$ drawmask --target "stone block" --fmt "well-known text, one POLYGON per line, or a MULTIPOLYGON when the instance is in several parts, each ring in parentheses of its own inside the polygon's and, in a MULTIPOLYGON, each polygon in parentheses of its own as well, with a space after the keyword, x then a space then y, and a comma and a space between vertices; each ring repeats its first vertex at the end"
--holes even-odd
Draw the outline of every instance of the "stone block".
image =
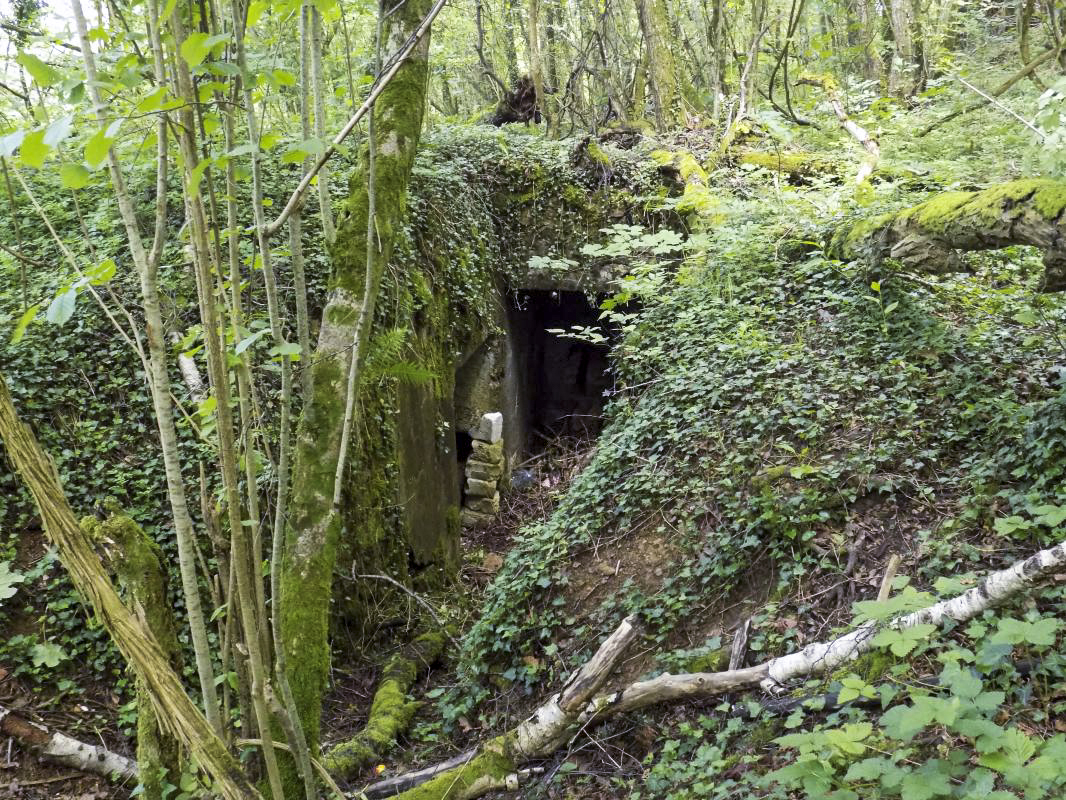
POLYGON ((460 521, 463 528, 472 528, 481 527, 491 522, 494 517, 490 514, 484 514, 465 508, 461 511, 460 517, 460 521))
POLYGON ((492 497, 497 491, 497 482, 493 480, 483 480, 468 478, 466 486, 466 492, 468 496, 483 497, 492 497))
POLYGON ((471 460, 466 463, 465 474, 467 478, 476 480, 487 481, 497 481, 502 477, 503 469, 503 464, 492 464, 479 461, 471 460))
POLYGON ((475 460, 493 464, 503 465, 504 461, 503 443, 502 440, 492 443, 480 441, 475 439, 472 443, 472 451, 471 458, 475 460))
POLYGON ((491 412, 482 415, 476 428, 470 433, 473 439, 491 443, 495 443, 501 441, 503 434, 503 415, 499 412, 491 412))
POLYGON ((500 494, 497 492, 490 497, 468 497, 466 503, 466 508, 480 514, 495 514, 499 512, 500 506, 500 494))

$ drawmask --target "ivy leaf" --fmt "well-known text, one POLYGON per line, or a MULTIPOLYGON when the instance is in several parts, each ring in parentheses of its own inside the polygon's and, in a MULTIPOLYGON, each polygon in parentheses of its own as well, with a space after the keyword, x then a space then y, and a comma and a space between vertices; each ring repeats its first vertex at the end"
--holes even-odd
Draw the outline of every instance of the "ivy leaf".
POLYGON ((46 312, 46 319, 50 322, 57 325, 62 326, 70 319, 74 312, 77 298, 77 291, 71 287, 67 287, 54 297, 46 312))
POLYGON ((62 186, 69 189, 81 189, 88 185, 90 177, 88 169, 82 164, 69 163, 61 165, 60 172, 60 178, 62 186))
POLYGON ((31 658, 35 667, 43 667, 54 668, 63 660, 67 658, 67 655, 63 649, 57 645, 50 643, 42 643, 34 646, 31 650, 31 658))
POLYGON ((8 599, 15 594, 17 590, 14 587, 25 580, 25 574, 10 571, 10 561, 0 561, 0 600, 8 599))
POLYGON ((42 88, 50 86, 60 81, 63 77, 59 72, 36 56, 26 52, 20 52, 16 60, 30 75, 35 83, 42 88))
POLYGON ((892 708, 881 717, 881 725, 889 736, 906 742, 911 740, 917 733, 932 722, 935 715, 933 709, 927 706, 909 706, 901 705, 892 708))

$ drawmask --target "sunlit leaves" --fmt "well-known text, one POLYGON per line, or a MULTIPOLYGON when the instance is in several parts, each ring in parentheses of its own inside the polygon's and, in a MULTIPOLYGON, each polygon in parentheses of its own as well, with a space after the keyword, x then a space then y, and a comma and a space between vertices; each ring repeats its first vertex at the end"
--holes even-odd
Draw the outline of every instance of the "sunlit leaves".
POLYGON ((25 312, 21 315, 12 333, 11 340, 11 344, 18 344, 24 336, 26 331, 37 315, 40 309, 40 304, 35 304, 28 307, 25 312))
POLYGON ((60 180, 63 187, 70 189, 80 189, 88 185, 90 177, 90 172, 81 164, 70 163, 64 164, 60 167, 60 180))
POLYGON ((88 166, 92 169, 98 169, 105 161, 117 135, 122 120, 117 120, 105 128, 101 128, 95 132, 85 145, 85 156, 88 166))
POLYGON ((37 85, 43 87, 48 87, 60 81, 62 77, 60 72, 36 56, 26 52, 20 52, 16 58, 17 62, 26 70, 37 85))
POLYGON ((44 141, 45 133, 43 128, 26 134, 22 142, 19 152, 21 163, 25 166, 36 168, 41 167, 51 150, 44 141))
POLYGON ((229 40, 229 34, 210 35, 200 32, 196 32, 189 35, 179 48, 180 54, 190 68, 194 68, 203 63, 214 47, 229 40))
POLYGON ((68 287, 60 292, 54 297, 47 310, 45 316, 47 321, 60 326, 64 324, 70 319, 74 312, 77 299, 77 290, 72 287, 68 287))

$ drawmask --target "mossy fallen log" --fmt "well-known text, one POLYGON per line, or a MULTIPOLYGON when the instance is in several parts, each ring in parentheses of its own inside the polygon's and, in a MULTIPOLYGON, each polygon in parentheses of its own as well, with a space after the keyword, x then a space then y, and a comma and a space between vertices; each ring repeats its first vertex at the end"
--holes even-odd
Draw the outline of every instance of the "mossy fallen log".
POLYGON ((846 260, 864 259, 876 267, 886 258, 898 259, 909 268, 936 274, 969 271, 959 253, 967 251, 997 249, 1011 245, 1031 245, 1043 250, 1045 271, 1040 288, 1044 292, 1066 291, 1066 183, 1041 179, 1026 179, 1001 184, 979 191, 945 192, 910 208, 877 216, 840 229, 830 240, 829 255, 846 260))
POLYGON ((322 761, 327 770, 336 777, 350 778, 380 759, 394 744, 398 735, 406 730, 421 704, 408 698, 407 693, 419 674, 436 661, 443 652, 446 639, 445 631, 434 631, 420 635, 387 662, 373 700, 367 724, 356 736, 333 747, 323 756, 322 761))

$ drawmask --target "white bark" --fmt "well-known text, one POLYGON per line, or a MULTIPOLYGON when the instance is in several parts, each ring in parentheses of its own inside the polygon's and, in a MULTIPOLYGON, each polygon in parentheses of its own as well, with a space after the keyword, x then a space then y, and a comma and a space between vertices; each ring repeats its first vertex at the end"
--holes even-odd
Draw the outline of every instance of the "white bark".
MULTIPOLYGON (((507 753, 517 767, 529 760, 545 757, 571 740, 576 731, 599 719, 661 703, 713 697, 732 691, 760 687, 775 691, 788 681, 828 673, 868 651, 880 625, 870 621, 829 642, 814 643, 799 651, 766 661, 757 666, 714 673, 663 674, 649 680, 635 682, 618 691, 592 696, 607 678, 638 632, 634 617, 628 617, 581 669, 574 673, 562 691, 554 695, 508 735, 489 743, 488 747, 498 747, 501 740, 510 743, 507 753)), ((924 624, 937 625, 947 617, 962 623, 998 604, 1033 587, 1041 580, 1066 565, 1066 541, 984 578, 978 585, 963 594, 890 620, 886 625, 902 629, 924 624)), ((401 789, 407 790, 443 773, 439 766, 396 778, 367 789, 367 797, 382 797, 401 789)), ((499 786, 488 778, 468 787, 462 797, 475 797, 499 786)), ((452 761, 452 769, 462 769, 476 758, 477 750, 452 761)))
POLYGON ((59 732, 50 731, 44 726, 25 719, 0 706, 0 732, 15 739, 24 747, 42 759, 55 764, 111 778, 116 777, 124 781, 137 781, 137 769, 134 761, 102 746, 85 743, 59 732))

